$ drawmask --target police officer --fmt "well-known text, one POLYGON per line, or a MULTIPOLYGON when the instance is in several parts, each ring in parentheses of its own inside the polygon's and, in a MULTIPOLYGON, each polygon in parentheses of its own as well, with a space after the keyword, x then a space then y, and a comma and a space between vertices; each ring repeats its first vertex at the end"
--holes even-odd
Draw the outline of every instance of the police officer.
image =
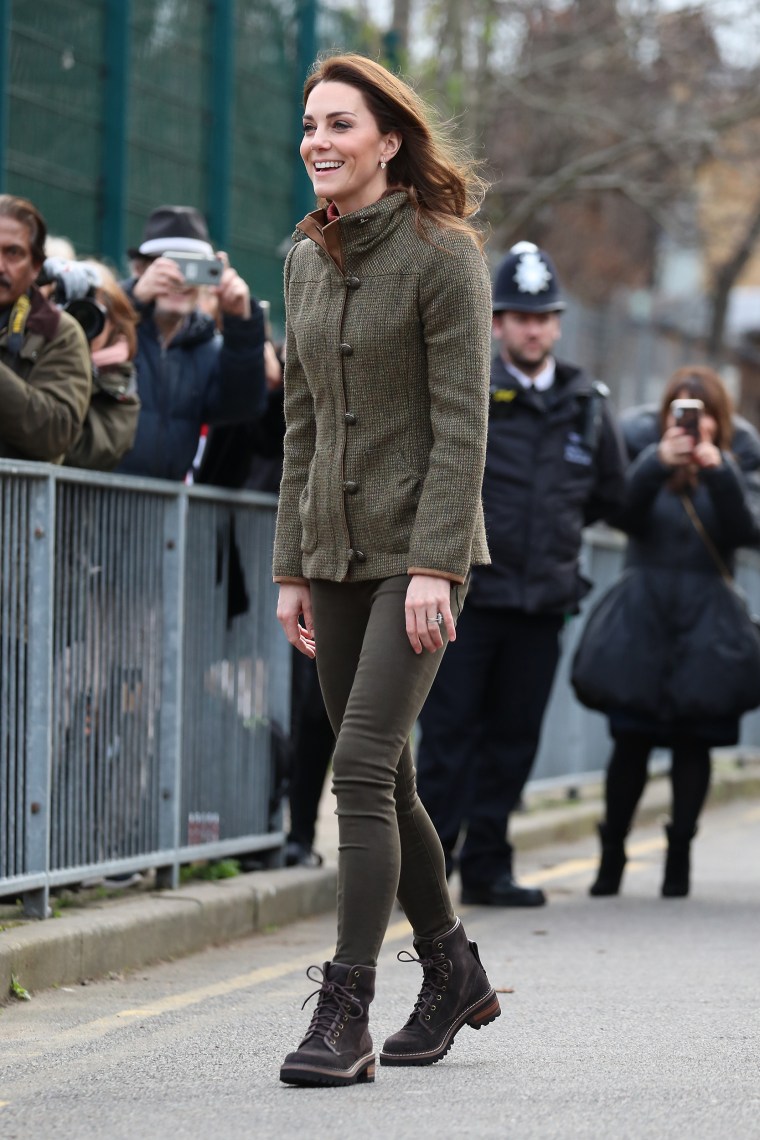
POLYGON ((578 367, 555 360, 551 352, 560 335, 560 312, 565 308, 554 266, 547 253, 525 241, 513 246, 498 268, 493 291, 493 331, 499 350, 492 363, 488 447, 482 495, 492 565, 474 568, 456 639, 447 651, 420 717, 422 737, 417 764, 419 793, 439 833, 450 871, 462 825, 467 829, 458 859, 462 885, 462 902, 498 906, 539 906, 547 901, 542 890, 519 887, 512 875, 512 850, 507 838, 509 817, 518 804, 537 751, 541 726, 559 656, 560 635, 566 616, 576 612, 590 584, 578 573, 582 527, 609 515, 621 500, 625 462, 623 446, 607 406, 607 389, 578 367))

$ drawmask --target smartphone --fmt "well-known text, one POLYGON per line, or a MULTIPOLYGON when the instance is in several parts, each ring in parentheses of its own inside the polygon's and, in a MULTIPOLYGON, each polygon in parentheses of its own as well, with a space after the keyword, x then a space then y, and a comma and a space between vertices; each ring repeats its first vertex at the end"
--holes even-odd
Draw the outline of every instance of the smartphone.
POLYGON ((704 413, 704 402, 698 399, 676 399, 670 403, 670 409, 676 425, 686 431, 693 439, 695 444, 700 441, 700 430, 699 425, 701 417, 704 413))
POLYGON ((220 281, 224 268, 223 262, 217 258, 209 258, 201 254, 176 251, 167 251, 162 255, 175 261, 183 275, 187 284, 192 286, 205 285, 218 285, 220 281))
POLYGON ((259 300, 259 305, 263 312, 264 318, 265 335, 267 339, 272 340, 271 315, 271 303, 267 300, 259 300))

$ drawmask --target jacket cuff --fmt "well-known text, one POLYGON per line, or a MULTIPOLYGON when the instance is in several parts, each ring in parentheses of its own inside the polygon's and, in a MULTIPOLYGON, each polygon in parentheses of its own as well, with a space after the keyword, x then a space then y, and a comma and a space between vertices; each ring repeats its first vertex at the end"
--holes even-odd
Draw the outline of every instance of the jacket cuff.
POLYGON ((442 571, 438 569, 415 567, 410 567, 407 571, 408 575, 424 575, 442 578, 457 584, 464 584, 466 577, 452 573, 442 571))
POLYGON ((222 333, 226 341, 230 343, 237 342, 247 346, 252 342, 258 345, 266 339, 265 334, 263 312, 257 302, 251 297, 251 316, 247 318, 228 314, 222 314, 222 333))
POLYGON ((277 575, 273 577, 273 582, 277 584, 309 585, 309 580, 301 577, 293 577, 277 575))

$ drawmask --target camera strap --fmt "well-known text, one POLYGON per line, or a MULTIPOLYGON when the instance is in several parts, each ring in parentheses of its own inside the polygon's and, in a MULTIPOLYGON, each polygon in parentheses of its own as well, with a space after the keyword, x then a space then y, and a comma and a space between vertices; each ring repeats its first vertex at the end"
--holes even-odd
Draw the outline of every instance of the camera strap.
POLYGON ((26 324, 31 307, 30 297, 23 293, 16 301, 11 312, 8 323, 8 331, 7 346, 10 353, 17 357, 23 347, 26 324))

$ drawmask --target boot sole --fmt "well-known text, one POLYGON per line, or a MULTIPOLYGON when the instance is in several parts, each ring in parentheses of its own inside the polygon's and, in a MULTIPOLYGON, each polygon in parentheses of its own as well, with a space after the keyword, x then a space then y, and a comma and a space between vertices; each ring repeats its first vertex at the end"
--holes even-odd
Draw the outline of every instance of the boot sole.
POLYGON ((375 1082, 375 1058, 374 1053, 360 1058, 351 1068, 343 1072, 306 1063, 301 1064, 293 1063, 281 1066, 280 1079, 285 1083, 305 1087, 333 1087, 375 1082))
POLYGON ((431 1065, 444 1058, 451 1048, 456 1035, 465 1024, 476 1030, 494 1021, 502 1014, 496 992, 492 990, 468 1010, 451 1026, 442 1042, 436 1049, 417 1053, 380 1053, 380 1065, 415 1066, 431 1065))

